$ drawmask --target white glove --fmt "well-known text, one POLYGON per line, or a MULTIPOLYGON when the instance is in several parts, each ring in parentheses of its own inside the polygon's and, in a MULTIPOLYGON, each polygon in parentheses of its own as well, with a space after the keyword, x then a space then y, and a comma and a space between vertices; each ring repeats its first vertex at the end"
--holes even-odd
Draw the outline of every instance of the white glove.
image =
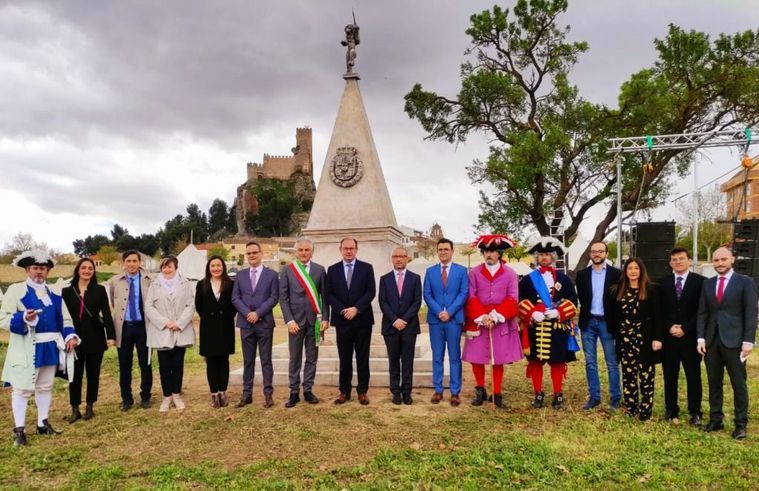
POLYGON ((481 334, 480 330, 475 331, 471 331, 467 330, 465 333, 466 338, 471 340, 477 337, 481 334))
POLYGON ((544 321, 545 317, 546 317, 544 313, 539 311, 534 311, 531 317, 533 321, 539 323, 544 321))
POLYGON ((545 311, 545 317, 549 319, 556 319, 560 316, 558 310, 554 309, 550 309, 545 311))
POLYGON ((504 316, 499 313, 494 309, 488 314, 495 323, 504 323, 506 319, 505 318, 504 316))

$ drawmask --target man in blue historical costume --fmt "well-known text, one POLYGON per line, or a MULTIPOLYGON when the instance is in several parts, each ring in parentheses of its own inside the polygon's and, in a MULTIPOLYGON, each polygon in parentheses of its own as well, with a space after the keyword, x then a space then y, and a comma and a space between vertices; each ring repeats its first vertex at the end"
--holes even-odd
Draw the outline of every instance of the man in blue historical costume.
POLYGON ((73 378, 74 355, 72 351, 79 343, 70 315, 61 297, 50 291, 45 282, 54 262, 46 251, 32 250, 21 254, 14 259, 14 264, 25 269, 27 274, 26 281, 9 286, 0 306, 0 327, 10 331, 9 343, 1 380, 12 387, 12 409, 14 420, 14 446, 26 445, 25 425, 28 400, 34 394, 38 415, 37 430, 40 435, 54 435, 60 433, 51 426, 48 419, 52 398, 52 386, 57 370, 67 372, 69 379, 73 378))
POLYGON ((522 341, 528 360, 526 376, 532 380, 535 397, 532 403, 533 408, 542 408, 545 395, 542 388, 543 378, 543 365, 548 363, 551 368, 551 377, 553 385, 553 395, 552 408, 563 409, 564 401, 562 385, 567 372, 567 362, 576 360, 574 352, 569 345, 572 326, 571 322, 576 312, 577 298, 574 285, 568 276, 554 267, 556 259, 565 253, 564 245, 553 237, 542 237, 527 251, 535 255, 537 267, 529 274, 523 277, 519 284, 519 311, 523 330, 522 341))

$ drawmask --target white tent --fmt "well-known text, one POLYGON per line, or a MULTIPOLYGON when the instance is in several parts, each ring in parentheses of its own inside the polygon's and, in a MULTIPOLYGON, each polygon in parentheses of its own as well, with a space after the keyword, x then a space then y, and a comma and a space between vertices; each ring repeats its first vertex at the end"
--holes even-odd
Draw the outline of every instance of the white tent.
POLYGON ((188 244, 187 246, 177 257, 179 264, 179 273, 184 277, 190 280, 199 280, 204 278, 207 259, 207 255, 205 251, 200 251, 192 244, 188 244))

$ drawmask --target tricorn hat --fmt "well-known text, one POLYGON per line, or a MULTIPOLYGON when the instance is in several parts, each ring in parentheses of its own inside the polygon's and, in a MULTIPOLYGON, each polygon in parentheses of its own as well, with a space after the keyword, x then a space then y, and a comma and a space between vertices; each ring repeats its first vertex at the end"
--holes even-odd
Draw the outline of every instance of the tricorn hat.
POLYGON ((43 265, 52 268, 55 264, 49 253, 40 249, 34 249, 23 252, 14 258, 13 263, 15 265, 24 268, 34 265, 43 265))
POLYGON ((561 241, 553 237, 540 237, 531 247, 527 252, 531 254, 538 253, 554 253, 561 257, 566 253, 566 249, 561 241))
POLYGON ((503 251, 515 246, 517 243, 505 234, 488 234, 486 235, 482 235, 475 240, 471 245, 477 247, 482 251, 503 251))

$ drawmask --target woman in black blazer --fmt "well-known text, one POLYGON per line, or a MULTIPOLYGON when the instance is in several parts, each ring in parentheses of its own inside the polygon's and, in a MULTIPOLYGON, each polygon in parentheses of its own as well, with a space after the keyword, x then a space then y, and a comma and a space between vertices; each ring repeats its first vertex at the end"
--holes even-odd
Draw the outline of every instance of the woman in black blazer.
POLYGON ((93 407, 98 395, 100 371, 104 353, 107 348, 115 345, 116 337, 106 290, 103 286, 97 284, 95 265, 90 258, 82 258, 77 263, 70 286, 63 288, 62 297, 71 315, 76 332, 82 342, 76 347, 76 358, 74 366, 74 377, 69 386, 70 403, 72 407, 72 413, 68 420, 71 424, 79 419, 89 420, 94 416, 93 407), (87 378, 86 408, 83 416, 80 411, 82 384, 85 371, 87 378))
POLYGON ((228 398, 226 393, 229 379, 229 355, 235 353, 235 320, 236 310, 232 303, 233 280, 228 276, 224 260, 219 256, 212 256, 207 263, 204 279, 198 282, 196 289, 195 306, 200 317, 199 342, 199 351, 206 361, 208 382, 211 393, 211 406, 215 408, 228 406, 228 398))
POLYGON ((626 261, 618 284, 611 287, 616 307, 616 341, 621 361, 624 407, 630 416, 637 416, 641 422, 650 419, 653 406, 655 370, 655 365, 661 362, 661 353, 663 334, 663 321, 660 311, 659 302, 660 296, 657 285, 650 282, 644 264, 640 258, 632 257, 626 261))

